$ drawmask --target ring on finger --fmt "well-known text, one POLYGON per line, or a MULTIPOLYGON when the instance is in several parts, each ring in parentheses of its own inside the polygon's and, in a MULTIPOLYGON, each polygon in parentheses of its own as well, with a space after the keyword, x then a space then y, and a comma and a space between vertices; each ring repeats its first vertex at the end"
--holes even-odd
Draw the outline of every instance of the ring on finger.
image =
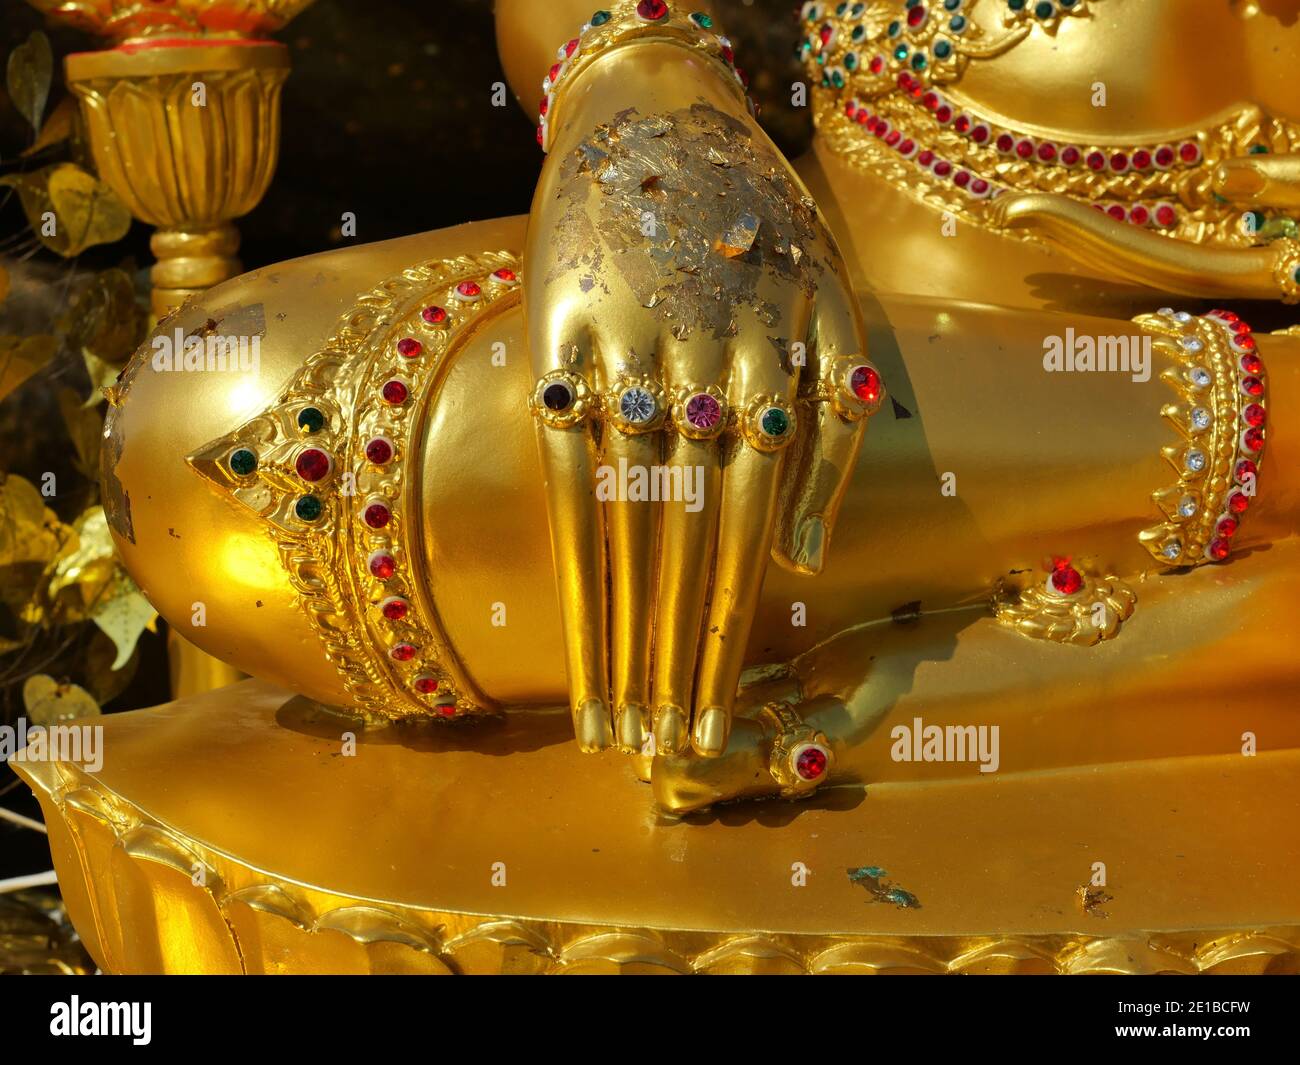
POLYGON ((533 411, 544 423, 553 428, 568 428, 579 423, 591 413, 596 399, 583 376, 564 369, 555 369, 546 373, 538 380, 530 397, 529 405, 533 411))

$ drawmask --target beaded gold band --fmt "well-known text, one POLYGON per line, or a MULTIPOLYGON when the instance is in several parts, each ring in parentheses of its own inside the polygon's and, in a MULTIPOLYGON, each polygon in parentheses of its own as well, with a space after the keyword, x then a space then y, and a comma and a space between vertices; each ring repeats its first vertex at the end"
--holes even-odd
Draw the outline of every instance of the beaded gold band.
POLYGON ((769 771, 780 787, 782 798, 797 798, 811 793, 827 778, 833 757, 826 735, 803 722, 790 706, 780 703, 768 703, 762 709, 759 716, 775 730, 775 737, 769 759, 769 771))
POLYGON ((1157 336, 1153 346, 1176 363, 1160 375, 1178 394, 1179 402, 1163 406, 1162 415, 1177 429, 1184 442, 1162 448, 1162 453, 1178 475, 1178 482, 1154 493, 1152 498, 1167 520, 1140 533, 1139 539, 1157 560, 1169 566, 1189 566, 1226 559, 1242 519, 1256 494, 1257 465, 1264 450, 1267 415, 1265 371, 1250 327, 1232 312, 1217 309, 1201 316, 1165 308, 1154 314, 1138 316, 1134 321, 1157 336))
POLYGON ((557 58, 542 83, 543 96, 539 106, 537 140, 543 151, 549 151, 561 89, 573 83, 581 73, 601 57, 628 43, 658 41, 675 43, 716 61, 750 113, 756 111, 745 90, 746 78, 734 64, 733 48, 729 39, 712 32, 714 24, 711 16, 702 12, 675 13, 664 0, 621 0, 610 8, 596 11, 576 36, 557 49, 557 58))

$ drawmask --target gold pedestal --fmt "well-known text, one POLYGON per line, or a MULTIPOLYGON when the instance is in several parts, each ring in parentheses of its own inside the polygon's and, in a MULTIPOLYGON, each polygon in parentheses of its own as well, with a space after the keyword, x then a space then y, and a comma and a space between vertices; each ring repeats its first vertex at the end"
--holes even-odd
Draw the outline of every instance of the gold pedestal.
POLYGON ((103 769, 95 776, 70 763, 14 764, 40 798, 68 911, 101 968, 118 973, 881 972, 1300 972, 1300 890, 1293 875, 1300 857, 1300 751, 1185 758, 828 790, 806 804, 735 805, 680 821, 657 814, 625 755, 580 755, 564 713, 517 715, 471 729, 368 725, 344 719, 258 680, 104 720, 103 769), (912 894, 920 908, 878 902, 846 873, 866 865, 886 869, 883 879, 912 894), (1097 861, 1106 863, 1108 901, 1085 910, 1079 895, 1097 861))

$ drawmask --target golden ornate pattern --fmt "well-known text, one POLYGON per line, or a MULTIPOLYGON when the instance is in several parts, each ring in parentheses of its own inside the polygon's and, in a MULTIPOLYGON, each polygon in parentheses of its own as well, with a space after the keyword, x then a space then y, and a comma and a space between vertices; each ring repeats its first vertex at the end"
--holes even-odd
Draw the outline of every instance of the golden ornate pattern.
POLYGON ((1267 414, 1266 379, 1251 328, 1232 312, 1216 310, 1199 317, 1166 307, 1157 313, 1138 316, 1134 322, 1157 336, 1152 346, 1175 363, 1160 376, 1179 395, 1179 402, 1163 406, 1161 415, 1175 427, 1184 442, 1162 448, 1162 454, 1179 478, 1175 484, 1155 492, 1152 498, 1167 520, 1143 531, 1138 538, 1157 560, 1168 566, 1197 565, 1226 558, 1241 520, 1256 493, 1257 464, 1263 453, 1267 414))
POLYGON ((994 591, 993 610, 998 621, 1027 637, 1090 647, 1117 635, 1123 622, 1131 616, 1136 604, 1136 596, 1130 587, 1114 575, 1098 577, 1071 566, 1068 559, 1058 559, 1040 582, 1029 586, 1008 580, 1000 581, 994 591))
POLYGON ((422 715, 455 716, 476 712, 489 705, 459 666, 420 576, 418 478, 409 467, 446 371, 462 343, 484 318, 518 302, 517 258, 507 252, 414 265, 361 297, 323 348, 309 358, 271 407, 188 457, 192 468, 216 487, 258 514, 266 523, 304 611, 360 709, 389 716, 422 715))

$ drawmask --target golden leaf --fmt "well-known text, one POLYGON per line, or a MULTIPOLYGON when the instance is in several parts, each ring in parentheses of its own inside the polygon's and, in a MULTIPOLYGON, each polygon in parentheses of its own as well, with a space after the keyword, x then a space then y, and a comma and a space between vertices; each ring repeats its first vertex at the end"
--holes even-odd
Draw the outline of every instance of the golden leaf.
POLYGON ((98 479, 100 449, 102 441, 103 419, 95 410, 84 406, 80 398, 73 389, 66 388, 59 390, 58 403, 64 422, 78 457, 77 469, 92 482, 98 479))
POLYGON ((88 349, 98 361, 122 365, 143 339, 147 328, 147 313, 137 300, 134 283, 130 274, 123 269, 113 268, 97 273, 80 292, 70 311, 62 319, 72 345, 88 349))
POLYGON ((73 163, 60 163, 31 172, 0 177, 0 184, 14 187, 18 192, 24 212, 38 239, 47 247, 65 257, 73 257, 89 246, 116 241, 125 235, 131 223, 130 213, 108 186, 73 163), (52 213, 53 226, 47 224, 52 213))
POLYGON ((46 564, 57 555, 67 538, 67 531, 53 511, 46 507, 40 493, 33 484, 20 476, 11 474, 0 480, 0 567, 24 563, 46 564))
POLYGON ((39 130, 49 91, 53 70, 53 58, 49 40, 43 32, 37 30, 11 52, 8 60, 6 83, 9 95, 16 109, 25 117, 35 130, 39 130))
POLYGON ((47 587, 49 596, 53 598, 66 588, 79 586, 81 591, 81 605, 92 610, 110 596, 109 588, 117 579, 118 568, 105 514, 101 506, 95 505, 83 512, 73 524, 74 537, 69 537, 63 551, 53 567, 47 587))
POLYGON ((81 718, 100 715, 100 707, 94 698, 80 686, 73 684, 60 684, 47 674, 37 674, 28 678, 23 687, 23 698, 27 720, 34 725, 49 726, 81 718))
POLYGON ((68 139, 76 131, 79 115, 76 100, 70 95, 65 95, 55 107, 42 126, 34 144, 19 154, 25 158, 68 139))
POLYGON ((0 401, 16 389, 35 373, 48 363, 57 349, 57 342, 53 336, 40 335, 30 337, 0 336, 0 401))
POLYGON ((93 633, 86 653, 84 669, 87 687, 97 699, 101 706, 109 702, 123 691, 131 681, 138 665, 138 647, 133 650, 124 666, 114 667, 119 655, 117 645, 105 632, 98 630, 93 633))
POLYGON ((124 570, 119 570, 119 576, 113 587, 113 594, 102 601, 91 616, 94 622, 117 646, 117 656, 110 668, 117 671, 129 661, 141 634, 153 622, 156 612, 124 570))

